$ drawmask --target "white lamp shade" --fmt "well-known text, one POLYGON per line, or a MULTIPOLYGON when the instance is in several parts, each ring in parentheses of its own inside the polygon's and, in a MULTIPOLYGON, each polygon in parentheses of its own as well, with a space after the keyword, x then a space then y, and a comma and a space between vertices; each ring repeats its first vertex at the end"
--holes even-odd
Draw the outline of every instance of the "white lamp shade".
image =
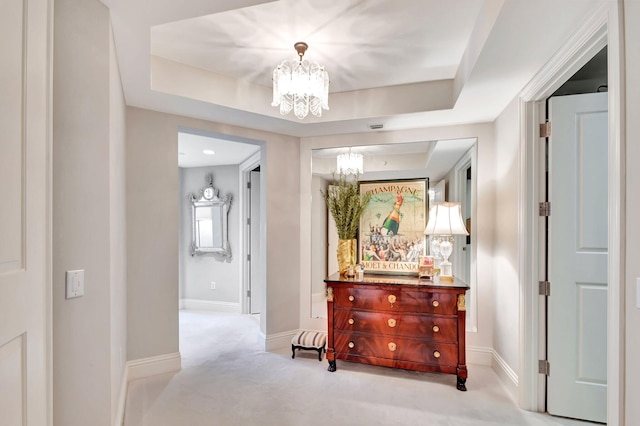
POLYGON ((429 210, 429 218, 428 223, 424 231, 424 234, 429 235, 469 235, 463 221, 461 214, 461 207, 460 203, 444 202, 444 203, 434 204, 429 210))

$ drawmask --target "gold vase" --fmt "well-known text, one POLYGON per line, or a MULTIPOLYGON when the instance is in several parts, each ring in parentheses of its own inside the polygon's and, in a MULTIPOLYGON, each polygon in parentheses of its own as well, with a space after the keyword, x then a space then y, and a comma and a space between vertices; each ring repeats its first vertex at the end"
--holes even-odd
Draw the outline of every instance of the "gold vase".
POLYGON ((346 276, 350 265, 353 271, 357 261, 356 256, 356 249, 357 239, 340 239, 338 242, 337 254, 338 266, 339 271, 341 275, 346 276))

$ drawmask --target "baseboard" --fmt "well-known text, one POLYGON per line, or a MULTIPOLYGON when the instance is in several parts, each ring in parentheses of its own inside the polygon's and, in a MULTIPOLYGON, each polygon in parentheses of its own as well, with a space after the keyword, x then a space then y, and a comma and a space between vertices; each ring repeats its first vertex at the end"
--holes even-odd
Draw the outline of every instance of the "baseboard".
POLYGON ((179 371, 181 368, 181 357, 179 352, 175 353, 169 354, 159 356, 129 361, 124 369, 121 384, 114 426, 122 426, 124 422, 127 395, 129 382, 138 379, 149 377, 155 375, 179 371))
POLYGON ((119 393, 118 402, 114 426, 122 426, 124 422, 124 418, 126 402, 128 386, 128 369, 125 365, 121 381, 121 385, 119 393))
POLYGON ((181 299, 179 303, 179 309, 199 310, 212 311, 226 313, 241 313, 241 307, 240 303, 215 301, 192 299, 181 299))
POLYGON ((486 366, 491 367, 507 389, 513 399, 517 402, 518 388, 518 377, 516 373, 500 355, 492 348, 466 346, 466 358, 467 364, 486 366))
POLYGON ((181 368, 181 357, 179 352, 153 357, 135 360, 127 362, 127 375, 128 381, 131 381, 155 375, 179 371, 181 368))
POLYGON ((273 351, 285 348, 290 348, 292 339, 296 334, 299 331, 297 330, 290 331, 268 335, 268 336, 261 332, 259 333, 259 337, 261 341, 261 344, 266 352, 273 351))
POLYGON ((518 377, 516 373, 507 363, 497 352, 493 351, 493 358, 491 366, 507 389, 513 400, 516 402, 518 401, 518 377))
POLYGON ((466 346, 466 363, 476 365, 487 366, 491 367, 493 354, 495 352, 492 348, 480 347, 466 346))

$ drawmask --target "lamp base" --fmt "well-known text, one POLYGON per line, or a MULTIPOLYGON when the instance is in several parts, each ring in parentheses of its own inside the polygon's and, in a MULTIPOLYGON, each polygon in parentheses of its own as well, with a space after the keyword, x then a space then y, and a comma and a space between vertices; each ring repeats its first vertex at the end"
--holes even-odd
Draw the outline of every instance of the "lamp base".
POLYGON ((441 276, 452 276, 452 266, 451 262, 448 261, 448 255, 442 262, 440 266, 441 270, 441 276))

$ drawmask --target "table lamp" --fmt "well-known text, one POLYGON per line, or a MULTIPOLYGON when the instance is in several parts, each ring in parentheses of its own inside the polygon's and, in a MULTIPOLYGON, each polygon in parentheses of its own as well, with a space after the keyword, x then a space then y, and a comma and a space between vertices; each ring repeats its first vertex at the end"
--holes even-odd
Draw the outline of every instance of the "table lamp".
POLYGON ((423 234, 427 235, 438 236, 439 240, 439 251, 443 258, 440 267, 441 270, 440 281, 449 282, 453 282, 452 265, 449 259, 453 249, 453 235, 469 235, 462 219, 460 203, 444 202, 432 206, 429 210, 429 219, 423 234))

